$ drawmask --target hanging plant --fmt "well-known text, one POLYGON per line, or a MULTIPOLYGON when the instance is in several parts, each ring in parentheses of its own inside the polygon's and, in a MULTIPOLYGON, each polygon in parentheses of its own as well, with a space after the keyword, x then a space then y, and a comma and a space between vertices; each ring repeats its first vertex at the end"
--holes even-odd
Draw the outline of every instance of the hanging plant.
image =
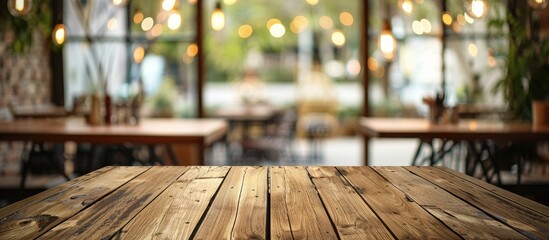
MULTIPOLYGON (((33 6, 28 14, 24 16, 18 16, 16 17, 11 15, 6 7, 0 8, 0 36, 2 36, 2 41, 8 44, 7 47, 12 51, 19 54, 27 52, 32 44, 34 31, 37 31, 44 36, 49 36, 51 30, 52 12, 47 0, 34 0, 33 6)), ((5 2, 0 3, 5 5, 5 2)))

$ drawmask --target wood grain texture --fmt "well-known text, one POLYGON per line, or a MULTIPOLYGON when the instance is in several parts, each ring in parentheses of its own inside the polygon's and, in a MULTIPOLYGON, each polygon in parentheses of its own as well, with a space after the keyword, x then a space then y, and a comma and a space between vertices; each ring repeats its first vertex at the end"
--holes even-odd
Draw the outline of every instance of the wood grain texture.
MULTIPOLYGON (((277 185, 272 185, 273 189, 277 189, 277 196, 271 199, 271 222, 275 221, 284 220, 280 214, 286 211, 291 235, 294 239, 336 239, 337 235, 336 231, 333 227, 321 201, 311 180, 308 175, 307 170, 303 167, 282 167, 278 169, 272 166, 273 172, 271 176, 271 181, 277 185), (281 200, 280 193, 284 194, 281 200), (279 209, 274 208, 284 208, 287 210, 279 209), (273 171, 277 171, 276 175, 273 171)), ((277 239, 290 237, 284 222, 282 225, 271 225, 271 237, 277 239)), ((271 197, 276 193, 272 190, 271 197)))
POLYGON ((45 234, 40 237, 40 239, 101 239, 110 238, 119 231, 138 213, 180 176, 188 169, 185 167, 154 167, 130 181, 112 193, 79 213, 60 224, 45 234))
POLYGON ((545 214, 546 208, 508 192, 447 169, 431 167, 169 167, 109 167, 74 180, 0 210, 4 217, 0 219, 0 239, 376 239, 546 239, 549 234, 549 220, 545 214))
POLYGON ((232 234, 232 239, 265 239, 267 235, 266 229, 267 223, 267 203, 268 195, 267 174, 268 168, 264 167, 247 167, 244 178, 239 201, 237 217, 236 217, 232 234))
POLYGON ((459 237, 438 220, 431 215, 415 202, 407 198, 406 195, 391 184, 370 168, 352 167, 337 167, 340 171, 359 193, 362 197, 388 227, 393 234, 399 239, 459 239, 459 237))
POLYGON ((145 171, 149 169, 149 167, 132 168, 120 167, 104 173, 102 178, 95 179, 94 181, 84 181, 70 187, 65 191, 59 193, 46 198, 41 201, 26 208, 20 210, 0 221, 0 238, 13 239, 24 239, 35 238, 54 227, 96 201, 145 171))
POLYGON ((549 207, 520 196, 506 190, 473 177, 445 168, 436 168, 445 172, 445 173, 439 171, 436 172, 443 175, 446 173, 451 174, 462 179, 466 180, 483 188, 488 191, 498 195, 504 197, 530 209, 538 212, 546 216, 549 216, 549 207))
POLYGON ((379 219, 350 184, 341 176, 335 167, 307 167, 309 172, 321 198, 328 212, 330 217, 335 225, 341 239, 395 239, 379 219))
POLYGON ((426 180, 418 176, 412 174, 403 168, 395 167, 372 167, 376 171, 400 190, 406 193, 407 198, 412 200, 443 222, 450 228, 462 237, 466 239, 519 239, 525 237, 514 230, 485 214, 485 213, 454 196, 426 180))
POLYGON ((283 167, 270 167, 269 176, 270 202, 270 217, 271 239, 293 239, 292 230, 290 226, 288 208, 286 200, 287 191, 285 178, 285 171, 283 167))
POLYGON ((506 224, 527 237, 537 239, 546 239, 549 234, 549 218, 537 212, 524 207, 512 201, 493 193, 489 192, 470 182, 454 175, 442 174, 440 169, 432 168, 425 168, 409 167, 408 170, 426 179, 449 192, 459 197, 470 204, 479 208, 491 216, 506 224))
POLYGON ((67 182, 61 184, 54 188, 49 189, 25 199, 22 200, 3 208, 0 208, 0 220, 17 211, 24 208, 36 203, 42 201, 47 198, 60 193, 77 184, 94 178, 100 175, 113 169, 115 167, 105 167, 84 175, 67 182))
POLYGON ((224 181, 220 189, 208 211, 195 236, 196 239, 230 239, 234 225, 238 210, 238 205, 244 178, 246 173, 246 167, 232 167, 224 181))
POLYGON ((222 177, 226 175, 229 169, 228 167, 192 167, 175 182, 134 218, 120 233, 116 238, 121 239, 188 239, 191 235, 205 211, 215 193, 223 181, 222 177))

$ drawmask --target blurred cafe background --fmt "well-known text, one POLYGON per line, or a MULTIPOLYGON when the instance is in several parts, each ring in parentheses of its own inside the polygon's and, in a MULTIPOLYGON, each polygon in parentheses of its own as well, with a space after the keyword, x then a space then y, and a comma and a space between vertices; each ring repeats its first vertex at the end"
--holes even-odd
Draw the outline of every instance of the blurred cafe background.
POLYGON ((385 138, 368 136, 361 121, 369 119, 421 119, 435 125, 453 125, 482 126, 484 121, 503 122, 520 121, 547 129, 549 118, 549 11, 547 0, 366 0, 276 0, 8 0, 0 2, 0 123, 6 130, 0 132, 0 207, 20 198, 40 191, 66 181, 58 169, 71 178, 108 165, 196 165, 362 165, 385 166, 432 165, 445 166, 480 178, 540 201, 547 201, 549 177, 549 139, 525 143, 480 139, 472 144, 440 138, 402 137, 385 138), (148 119, 222 119, 227 123, 225 136, 205 150, 183 144, 154 145, 132 144, 98 144, 77 141, 55 142, 31 141, 17 141, 8 139, 9 124, 21 121, 62 121, 69 118, 94 127, 138 126, 148 119), (482 166, 471 171, 465 166, 473 152, 468 146, 479 149, 477 159, 489 158, 490 164, 478 159, 482 166))

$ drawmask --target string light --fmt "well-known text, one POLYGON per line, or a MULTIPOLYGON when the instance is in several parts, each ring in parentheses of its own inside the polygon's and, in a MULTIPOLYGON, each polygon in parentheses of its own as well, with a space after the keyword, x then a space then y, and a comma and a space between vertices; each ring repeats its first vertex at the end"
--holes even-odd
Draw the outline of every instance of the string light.
POLYGON ((489 10, 489 5, 488 0, 469 0, 465 1, 465 8, 468 15, 473 18, 480 19, 486 16, 489 10))
POLYGON ((388 60, 392 60, 394 57, 397 46, 397 42, 392 33, 389 21, 385 20, 383 24, 383 27, 379 37, 377 41, 379 48, 384 58, 388 60))
POLYGON ((543 9, 546 8, 549 2, 549 0, 528 0, 528 3, 532 9, 537 10, 543 9))
POLYGON ((238 30, 238 34, 242 39, 248 38, 252 35, 253 31, 253 30, 252 26, 251 26, 247 24, 240 26, 238 30))
POLYGON ((64 24, 56 24, 52 32, 52 37, 54 44, 59 45, 57 46, 64 44, 67 34, 64 24))
POLYGON ((274 23, 269 29, 270 34, 274 37, 277 38, 281 38, 285 33, 285 27, 280 23, 274 23))
POLYGON ((223 29, 225 25, 225 16, 221 8, 221 3, 219 2, 217 2, 214 11, 212 12, 211 19, 211 24, 212 28, 216 31, 219 31, 223 29))
POLYGON ((172 30, 174 30, 178 29, 181 25, 181 15, 178 13, 172 13, 169 17, 167 23, 168 28, 172 30))
POLYGON ((7 6, 10 13, 12 15, 16 17, 20 16, 24 16, 28 14, 30 11, 32 7, 32 1, 30 0, 8 0, 7 2, 7 6))
POLYGON ((340 22, 345 26, 351 26, 353 24, 354 20, 352 15, 348 12, 341 12, 339 16, 340 22))
POLYGON ((335 46, 340 47, 344 45, 346 41, 345 34, 344 36, 343 32, 339 30, 336 30, 332 33, 331 38, 332 42, 335 46))

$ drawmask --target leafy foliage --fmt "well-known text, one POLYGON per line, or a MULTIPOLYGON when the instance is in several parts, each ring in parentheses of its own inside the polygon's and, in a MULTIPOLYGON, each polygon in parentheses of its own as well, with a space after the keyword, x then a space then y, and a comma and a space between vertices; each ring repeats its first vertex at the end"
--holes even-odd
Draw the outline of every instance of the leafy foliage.
POLYGON ((503 67, 505 75, 495 86, 494 91, 501 91, 507 101, 508 109, 512 114, 513 118, 518 119, 529 120, 532 118, 531 111, 531 104, 532 100, 549 100, 549 39, 545 39, 537 40, 531 37, 523 21, 518 20, 521 15, 520 11, 516 17, 509 13, 505 19, 495 19, 490 21, 489 26, 502 32, 507 25, 509 32, 509 44, 503 67))

